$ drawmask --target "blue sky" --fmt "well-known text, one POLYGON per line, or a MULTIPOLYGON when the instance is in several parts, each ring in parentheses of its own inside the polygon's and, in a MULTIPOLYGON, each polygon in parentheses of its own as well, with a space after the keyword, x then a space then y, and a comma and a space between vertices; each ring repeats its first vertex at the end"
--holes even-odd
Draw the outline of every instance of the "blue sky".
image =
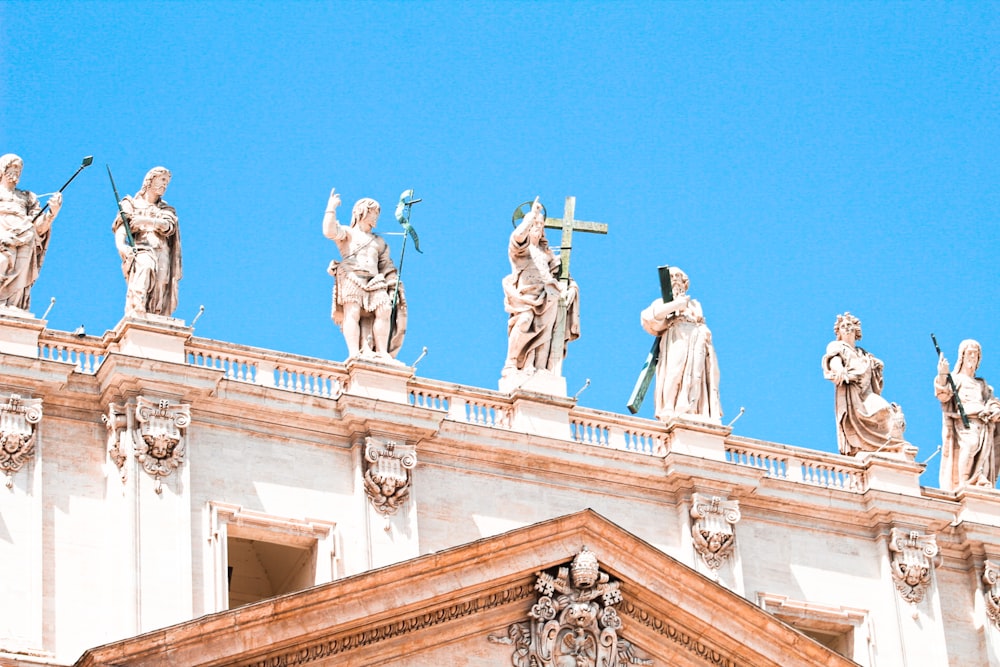
MULTIPOLYGON (((329 319, 331 281, 325 267, 338 252, 320 231, 329 187, 342 192, 346 208, 363 195, 382 201, 381 231, 397 231, 391 212, 400 192, 411 187, 424 201, 412 211, 424 255, 408 251, 404 268, 411 324, 400 358, 409 364, 428 346, 417 375, 495 389, 507 346, 500 280, 509 270, 506 247, 512 209, 537 195, 558 216, 568 194, 577 197, 577 218, 608 223, 608 236, 577 235, 572 270, 582 290, 582 339, 572 344, 564 368, 571 394, 592 379, 579 404, 621 413, 651 341, 637 315, 658 294, 655 266, 666 263, 685 268, 711 328, 719 357, 725 422, 745 406, 736 434, 834 452, 833 386, 821 376, 820 361, 837 314, 848 309, 863 320, 864 346, 886 362, 885 397, 902 405, 908 420, 907 437, 926 459, 940 443, 940 410, 931 390, 936 362, 928 333, 935 332, 951 359, 963 337, 984 343, 983 377, 1000 384, 997 277, 1000 206, 1000 5, 995 3, 257 2, 6 2, 0 3, 0 153, 15 152, 26 161, 21 186, 40 193, 56 190, 88 154, 96 161, 69 189, 33 299, 38 316, 56 296, 50 327, 101 334, 122 317, 124 285, 110 227, 116 209, 103 166, 110 163, 122 194, 137 191, 148 168, 166 165, 175 175, 165 198, 178 209, 183 237, 184 273, 177 316, 190 321, 204 303, 196 335, 334 360, 347 356, 341 333, 329 319)), ((922 481, 937 486, 936 458, 922 481)), ((402 241, 389 237, 396 258, 402 241)))

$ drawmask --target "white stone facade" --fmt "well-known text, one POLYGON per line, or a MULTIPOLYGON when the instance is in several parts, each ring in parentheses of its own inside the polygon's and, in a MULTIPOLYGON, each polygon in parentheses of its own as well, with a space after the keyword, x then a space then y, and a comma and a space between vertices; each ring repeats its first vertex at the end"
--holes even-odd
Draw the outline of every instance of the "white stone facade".
POLYGON ((524 392, 511 395, 415 377, 413 369, 358 361, 336 363, 197 338, 182 323, 125 321, 102 337, 74 337, 65 333, 37 329, 37 346, 21 341, 0 351, 0 396, 41 402, 42 416, 34 425, 33 450, 0 495, 0 665, 72 665, 86 649, 274 595, 279 595, 461 545, 589 508, 671 557, 862 665, 1000 665, 995 563, 1000 562, 1000 495, 994 490, 972 489, 951 493, 919 486, 922 465, 880 456, 846 457, 732 436, 726 427, 696 422, 659 422, 575 407, 575 401, 524 392), (365 486, 372 461, 405 451, 415 455, 397 470, 398 489, 365 486), (712 561, 698 537, 725 536, 726 554, 712 561), (159 415, 158 431, 152 434, 138 414, 143 408, 159 415), (154 451, 160 443, 158 475, 145 465, 154 451))

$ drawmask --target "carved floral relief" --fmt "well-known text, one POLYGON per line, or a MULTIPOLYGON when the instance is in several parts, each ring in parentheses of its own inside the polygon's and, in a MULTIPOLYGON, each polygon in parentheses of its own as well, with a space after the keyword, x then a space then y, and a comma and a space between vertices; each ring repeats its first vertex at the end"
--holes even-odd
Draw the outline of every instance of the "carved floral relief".
POLYGON ((696 493, 692 497, 691 515, 693 520, 691 528, 695 549, 708 567, 714 570, 718 569, 732 553, 735 545, 734 525, 741 519, 738 501, 696 493))
POLYGON ((411 471, 416 465, 416 446, 398 443, 367 436, 365 442, 365 455, 366 467, 364 475, 364 485, 366 494, 376 511, 385 516, 394 515, 409 497, 411 485, 411 471))
POLYGON ((892 528, 889 545, 891 564, 891 572, 897 591, 908 603, 917 604, 923 600, 930 582, 934 562, 939 552, 934 535, 925 535, 915 531, 908 531, 897 528, 892 528))
POLYGON ((609 575, 601 571, 596 555, 584 547, 568 567, 559 567, 556 576, 543 572, 538 574, 535 587, 539 594, 529 613, 530 620, 512 624, 508 627, 506 636, 489 635, 490 642, 514 646, 511 661, 514 667, 624 667, 635 664, 650 665, 652 661, 641 658, 632 644, 618 635, 623 625, 615 607, 622 599, 619 582, 611 581, 609 575))
POLYGON ((7 476, 6 485, 9 489, 13 484, 13 477, 33 455, 35 446, 36 428, 42 417, 42 399, 26 399, 17 394, 12 393, 5 404, 0 404, 0 470, 7 476))

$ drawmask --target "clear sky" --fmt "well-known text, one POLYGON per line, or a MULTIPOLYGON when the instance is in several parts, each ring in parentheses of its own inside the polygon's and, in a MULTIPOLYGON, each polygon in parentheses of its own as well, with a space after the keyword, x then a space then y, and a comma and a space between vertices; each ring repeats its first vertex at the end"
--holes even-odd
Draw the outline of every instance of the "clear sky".
MULTIPOLYGON (((148 168, 166 165, 175 175, 165 198, 179 211, 185 272, 176 316, 190 321, 204 304, 195 335, 334 360, 347 356, 343 337, 329 318, 332 281, 325 268, 338 251, 320 232, 324 206, 331 186, 343 194, 342 222, 355 199, 371 195, 383 204, 379 230, 398 231, 391 212, 402 190, 412 187, 424 201, 412 210, 424 254, 407 251, 404 271, 411 325, 399 359, 411 364, 427 346, 418 376, 495 389, 507 348, 500 280, 510 270, 506 253, 512 209, 539 194, 551 214, 560 215, 566 195, 577 197, 577 218, 608 223, 608 236, 576 235, 572 267, 582 293, 582 334, 563 365, 571 394, 592 379, 579 404, 621 413, 651 342, 637 316, 658 294, 656 266, 666 263, 684 268, 712 330, 720 365, 724 422, 746 407, 735 434, 834 452, 833 386, 821 376, 820 362, 837 314, 849 310, 863 320, 863 346, 885 361, 885 398, 903 405, 910 439, 926 460, 940 443, 940 409, 931 389, 936 360, 928 333, 935 332, 952 361, 963 337, 983 342, 982 376, 1000 384, 997 223, 1000 218, 1000 5, 995 3, 337 2, 28 2, 0 1, 0 151, 24 157, 21 187, 40 193, 56 190, 88 154, 96 161, 69 187, 31 305, 39 317, 55 295, 50 327, 101 334, 121 319, 125 288, 110 228, 116 207, 103 165, 110 163, 122 194, 136 192, 148 168)), ((922 481, 937 486, 936 457, 922 481)), ((398 259, 401 238, 387 237, 398 259)), ((651 417, 651 397, 640 414, 651 417)))

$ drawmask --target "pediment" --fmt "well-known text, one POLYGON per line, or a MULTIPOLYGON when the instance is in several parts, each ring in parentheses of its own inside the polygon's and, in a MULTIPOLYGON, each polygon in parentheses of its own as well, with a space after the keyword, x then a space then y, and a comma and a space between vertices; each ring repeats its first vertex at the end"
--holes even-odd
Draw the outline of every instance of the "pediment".
MULTIPOLYGON (((553 578, 585 548, 597 557, 602 575, 615 584, 614 612, 622 623, 616 633, 636 658, 664 667, 715 666, 789 667, 810 665, 849 666, 854 664, 785 624, 763 610, 670 557, 591 510, 568 515, 291 594, 204 617, 87 651, 75 665, 79 667, 108 667, 120 665, 226 667, 275 667, 349 665, 437 666, 444 665, 516 665, 516 643, 503 643, 523 625, 545 589, 538 576, 553 578)), ((549 663, 554 667, 588 663, 566 658, 549 663)))

